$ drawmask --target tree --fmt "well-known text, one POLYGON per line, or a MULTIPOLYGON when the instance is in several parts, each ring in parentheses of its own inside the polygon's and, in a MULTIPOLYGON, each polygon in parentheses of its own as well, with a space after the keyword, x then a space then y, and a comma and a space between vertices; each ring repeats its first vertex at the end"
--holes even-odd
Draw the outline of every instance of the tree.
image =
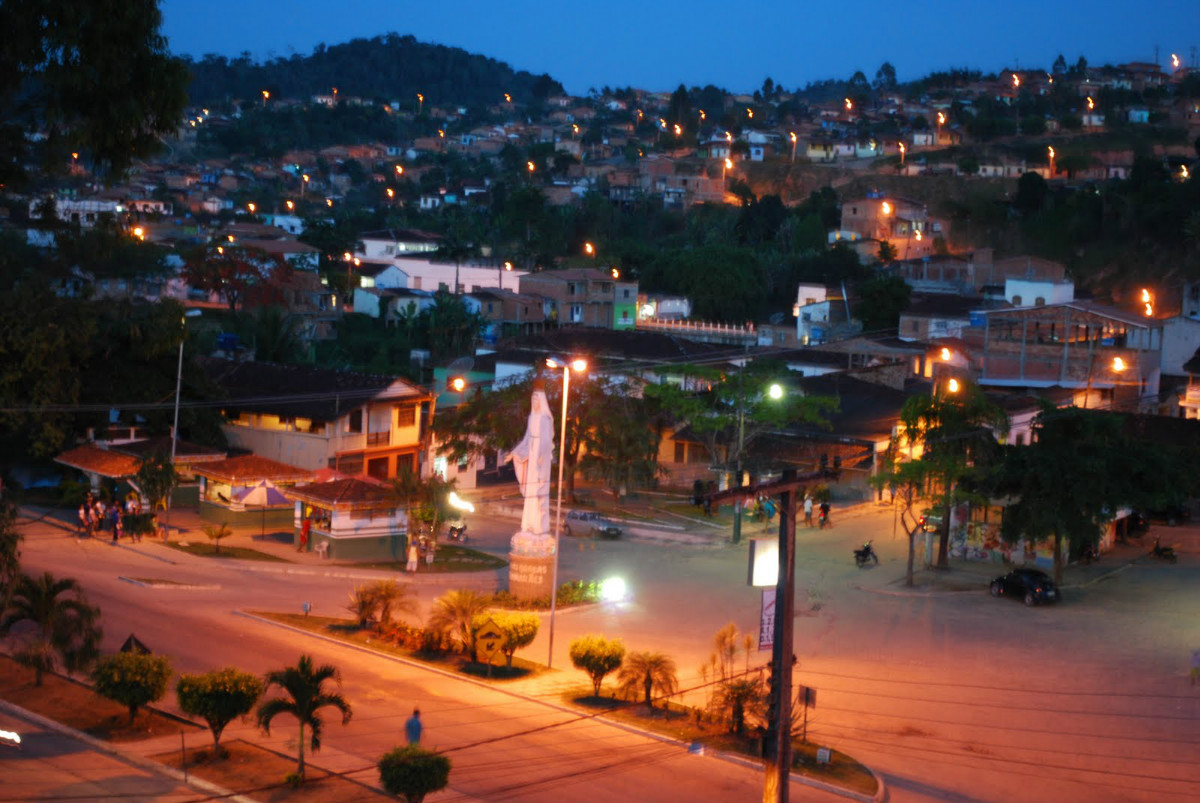
POLYGON ((169 454, 163 451, 156 451, 140 461, 135 480, 138 487, 150 502, 152 511, 165 506, 167 498, 178 483, 179 479, 169 454))
POLYGON ((358 586, 351 594, 347 609, 356 616, 360 627, 367 627, 372 621, 376 621, 375 630, 382 635, 392 624, 395 616, 399 611, 415 615, 417 611, 417 604, 410 585, 400 585, 393 580, 380 580, 358 586))
POLYGON ((0 499, 0 614, 7 610, 10 599, 15 590, 16 582, 20 575, 20 546, 24 535, 16 526, 17 507, 6 499, 0 499))
POLYGON ((625 654, 625 647, 620 639, 607 639, 601 636, 587 634, 571 642, 569 649, 570 660, 575 667, 587 673, 592 682, 595 697, 599 697, 603 680, 607 675, 621 667, 625 654))
POLYGON ((893 435, 888 448, 881 456, 879 471, 869 481, 880 493, 886 487, 893 496, 892 501, 898 496, 901 504, 898 520, 907 537, 908 549, 906 572, 906 586, 910 587, 914 586, 914 569, 917 533, 921 530, 921 522, 914 509, 917 500, 920 496, 923 468, 915 462, 899 462, 899 439, 893 435))
POLYGON ((392 481, 392 494, 401 505, 407 508, 410 531, 415 532, 417 523, 427 526, 431 535, 436 539, 440 522, 448 518, 453 509, 449 502, 449 497, 455 486, 455 480, 447 480, 437 473, 422 479, 406 465, 392 481))
POLYGON ((208 539, 214 543, 214 554, 220 555, 220 541, 227 537, 231 536, 233 532, 226 522, 219 525, 205 525, 202 529, 208 539))
POLYGON ((282 295, 280 286, 290 272, 290 266, 283 258, 255 247, 229 243, 215 242, 195 250, 189 255, 184 268, 188 282, 194 287, 217 294, 224 299, 233 314, 251 298, 259 304, 276 302, 282 295))
POLYGON ((1136 442, 1126 435, 1122 418, 1113 414, 1076 408, 1056 409, 1046 404, 1034 423, 1034 435, 1029 445, 1006 447, 996 491, 1015 500, 1005 507, 1000 534, 1008 541, 1053 539, 1055 581, 1061 584, 1065 545, 1069 554, 1078 554, 1086 545, 1096 546, 1103 527, 1123 505, 1142 505, 1179 475, 1170 470, 1161 446, 1136 442))
POLYGON ((490 609, 489 598, 473 590, 451 590, 436 599, 428 618, 428 626, 435 631, 457 638, 463 651, 467 653, 471 663, 477 663, 477 648, 476 637, 479 630, 475 620, 490 609))
POLYGON ((645 651, 630 653, 625 659, 618 672, 618 692, 630 699, 636 699, 640 692, 645 706, 653 708, 654 692, 661 696, 670 697, 677 692, 676 669, 675 662, 663 653, 645 651))
POLYGON ((886 240, 880 240, 876 257, 881 264, 888 265, 895 261, 897 257, 897 249, 893 244, 886 240))
POLYGON ((1047 193, 1047 183, 1041 175, 1033 172, 1026 172, 1018 179, 1016 195, 1013 201, 1014 208, 1024 216, 1030 217, 1043 209, 1047 193))
POLYGON ((97 0, 83 4, 51 0, 28 0, 0 4, 0 30, 5 31, 5 44, 0 59, 0 185, 23 176, 23 166, 39 161, 41 168, 66 169, 71 151, 78 151, 100 171, 117 173, 158 148, 160 137, 174 135, 186 103, 187 70, 181 60, 170 55, 166 40, 160 33, 161 17, 157 0, 97 0), (43 137, 26 137, 36 131, 43 137))
POLYGON ((761 717, 765 712, 764 684, 760 673, 750 674, 749 661, 754 641, 752 634, 739 634, 736 625, 731 622, 717 632, 714 638, 714 650, 707 665, 701 670, 707 680, 710 672, 716 689, 709 707, 729 719, 731 730, 740 736, 744 731, 747 715, 761 717), (739 652, 743 654, 745 661, 743 670, 739 672, 736 663, 739 652))
POLYGON ((660 437, 650 414, 649 407, 632 382, 619 378, 597 377, 594 382, 584 383, 580 387, 591 397, 587 400, 581 430, 581 439, 585 452, 579 463, 583 474, 591 479, 603 481, 617 499, 631 488, 648 485, 655 480, 659 472, 657 457, 660 437))
POLYGON ((380 759, 378 763, 381 784, 390 795, 403 796, 407 803, 421 803, 427 794, 441 790, 447 786, 452 765, 449 758, 413 744, 395 748, 380 759))
POLYGON ((904 474, 902 478, 924 489, 927 495, 936 495, 944 512, 936 566, 947 569, 951 506, 957 502, 979 500, 979 483, 999 457, 994 433, 1008 431, 1007 415, 975 385, 964 381, 957 392, 952 392, 936 383, 933 395, 909 396, 901 410, 900 418, 909 451, 921 448, 920 456, 904 474))
POLYGON ((886 61, 878 68, 875 76, 874 87, 877 91, 889 91, 894 90, 897 84, 897 80, 895 68, 890 62, 886 61))
POLYGON ((506 660, 506 668, 511 669, 513 657, 516 651, 532 644, 538 633, 540 620, 536 614, 523 612, 501 612, 497 611, 477 615, 474 624, 476 633, 490 618, 506 638, 501 650, 506 660))
POLYGON ((352 708, 340 693, 326 691, 323 684, 332 679, 340 689, 340 674, 334 666, 328 664, 314 667, 312 656, 302 654, 296 666, 270 672, 266 676, 266 689, 277 686, 287 695, 263 701, 257 708, 257 723, 268 735, 271 722, 277 715, 285 713, 295 717, 299 724, 298 757, 298 775, 302 782, 305 776, 305 758, 304 754, 305 728, 309 727, 311 734, 310 745, 313 753, 320 749, 324 723, 319 714, 320 710, 331 706, 341 712, 343 726, 352 718, 352 708))
POLYGON ((7 636, 15 625, 28 621, 35 630, 34 635, 14 651, 13 656, 18 663, 35 671, 35 685, 41 686, 44 673, 54 671, 57 659, 61 659, 66 671, 73 672, 85 668, 96 658, 102 631, 97 622, 100 612, 98 608, 89 604, 76 580, 69 578, 56 579, 49 571, 37 578, 23 573, 16 582, 9 605, 0 621, 0 636, 7 636))
POLYGON ((100 657, 91 671, 94 691, 101 696, 127 706, 129 711, 131 726, 135 720, 139 708, 159 700, 165 695, 168 683, 173 671, 169 657, 130 651, 100 657))
POLYGON ((857 316, 861 321, 865 332, 874 332, 897 329, 900 315, 910 304, 911 286, 898 276, 881 276, 872 278, 858 287, 859 300, 857 306, 857 316))
POLYGON ((225 727, 235 719, 243 717, 250 712, 264 691, 263 681, 255 675, 230 667, 201 674, 183 674, 176 683, 176 693, 180 708, 185 714, 203 719, 209 725, 214 741, 214 754, 220 751, 219 741, 225 727))

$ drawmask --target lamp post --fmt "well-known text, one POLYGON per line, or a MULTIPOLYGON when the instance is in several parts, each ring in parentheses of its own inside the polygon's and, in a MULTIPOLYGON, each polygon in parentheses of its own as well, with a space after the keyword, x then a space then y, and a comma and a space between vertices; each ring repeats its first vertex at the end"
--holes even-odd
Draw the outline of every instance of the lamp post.
MULTIPOLYGON (((743 373, 743 368, 739 366, 737 449, 735 464, 736 473, 732 487, 740 487, 742 483, 742 477, 744 469, 743 459, 745 444, 745 393, 743 373)), ((740 543, 741 537, 743 507, 742 500, 735 501, 732 540, 734 544, 740 543)), ((772 383, 767 387, 766 396, 772 401, 779 401, 783 396, 783 387, 777 383, 772 383)))
MULTIPOLYGON (((190 317, 198 317, 202 314, 200 309, 186 310, 181 320, 181 338, 179 347, 177 371, 177 381, 175 398, 173 424, 171 432, 171 469, 174 470, 177 448, 177 435, 180 404, 182 369, 184 346, 186 339, 186 319, 190 317)), ((167 540, 169 530, 171 503, 171 493, 169 490, 165 501, 164 520, 164 541, 167 540)))
POLYGON ((566 429, 569 389, 569 377, 572 370, 582 374, 587 368, 587 361, 580 358, 575 358, 569 362, 552 358, 546 360, 546 366, 553 370, 559 368, 563 370, 563 396, 557 497, 554 530, 554 559, 552 573, 552 585, 547 668, 552 666, 559 558, 562 521, 562 505, 565 461, 566 429))

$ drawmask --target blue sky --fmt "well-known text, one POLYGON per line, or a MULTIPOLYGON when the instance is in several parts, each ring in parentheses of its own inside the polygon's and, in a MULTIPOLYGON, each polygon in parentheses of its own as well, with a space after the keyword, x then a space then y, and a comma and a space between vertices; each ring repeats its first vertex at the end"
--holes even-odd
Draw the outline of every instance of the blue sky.
POLYGON ((1097 0, 1091 3, 1035 0, 925 0, 918 2, 869 0, 847 3, 685 0, 608 0, 604 2, 528 0, 414 2, 410 0, 290 0, 284 3, 255 0, 163 0, 164 31, 174 52, 193 55, 250 53, 256 58, 310 53, 314 46, 395 32, 493 57, 534 73, 548 72, 575 95, 607 85, 663 90, 712 83, 733 91, 754 90, 768 75, 787 89, 828 78, 848 78, 859 68, 871 79, 882 62, 890 60, 902 82, 936 70, 963 66, 991 72, 1008 67, 1048 67, 1060 52, 1072 63, 1082 54, 1092 64, 1153 60, 1156 45, 1163 65, 1174 51, 1189 64, 1193 46, 1200 47, 1200 0, 1097 0))

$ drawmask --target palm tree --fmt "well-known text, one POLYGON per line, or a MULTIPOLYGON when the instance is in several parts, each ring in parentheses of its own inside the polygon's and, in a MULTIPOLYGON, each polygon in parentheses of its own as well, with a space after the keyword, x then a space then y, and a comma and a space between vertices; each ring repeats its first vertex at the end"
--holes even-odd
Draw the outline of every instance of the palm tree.
POLYGON ((640 691, 646 706, 653 707, 653 692, 657 691, 660 695, 669 697, 677 692, 676 667, 674 661, 663 653, 643 651, 631 653, 627 655, 618 672, 619 693, 634 700, 640 691))
POLYGON ((6 636, 16 624, 29 621, 37 632, 28 643, 16 650, 13 657, 20 664, 35 670, 35 685, 42 685, 44 672, 53 671, 58 657, 68 672, 83 669, 97 657, 102 631, 97 622, 100 613, 99 608, 88 604, 76 580, 69 578, 56 579, 49 571, 37 578, 24 574, 17 579, 8 608, 0 622, 0 636, 6 636), (71 591, 72 597, 61 597, 71 591))
POLYGON ((288 697, 275 697, 260 704, 257 711, 257 723, 268 735, 271 722, 278 714, 285 713, 293 715, 299 721, 298 774, 303 781, 305 773, 304 740, 306 725, 311 729, 310 747, 315 752, 320 749, 323 722, 318 713, 323 708, 332 706, 341 711, 343 726, 351 719, 352 713, 351 707, 341 694, 324 691, 322 687, 326 680, 334 679, 340 689, 340 674, 336 668, 328 664, 314 668, 312 656, 301 655, 297 666, 269 672, 266 676, 267 688, 278 685, 288 697))
POLYGON ((367 627, 372 619, 377 619, 376 631, 382 634, 391 623, 395 614, 402 613, 416 614, 416 600, 409 585, 399 585, 393 580, 380 580, 358 586, 350 595, 350 602, 346 607, 357 619, 360 627, 367 627))
POLYGON ((467 652, 472 663, 477 662, 476 638, 477 628, 475 621, 476 617, 487 612, 490 606, 488 598, 477 592, 469 590, 454 590, 444 594, 436 600, 430 613, 428 624, 429 628, 440 633, 448 633, 460 640, 463 649, 467 652))
POLYGON ((202 528, 205 534, 214 543, 214 554, 220 555, 220 541, 225 538, 231 536, 233 532, 226 522, 219 525, 206 525, 202 528))

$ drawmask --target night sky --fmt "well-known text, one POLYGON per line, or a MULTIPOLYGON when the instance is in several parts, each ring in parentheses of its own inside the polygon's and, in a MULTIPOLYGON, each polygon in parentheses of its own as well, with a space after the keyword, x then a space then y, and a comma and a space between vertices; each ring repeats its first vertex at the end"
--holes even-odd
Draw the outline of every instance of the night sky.
POLYGON ((496 58, 533 73, 547 72, 575 95, 604 86, 670 90, 679 85, 715 84, 731 91, 752 91, 769 76, 788 89, 824 79, 847 79, 858 69, 872 79, 881 62, 891 61, 901 82, 915 79, 933 71, 965 66, 991 73, 1006 68, 1049 67, 1059 52, 1072 64, 1082 54, 1091 65, 1154 60, 1156 45, 1160 64, 1166 64, 1173 52, 1192 65, 1192 48, 1200 45, 1200 0, 1098 0, 1092 3, 1051 0, 882 2, 818 3, 797 1, 611 0, 604 2, 528 0, 415 2, 411 0, 249 0, 163 0, 164 31, 174 52, 196 56, 212 53, 235 56, 246 50, 256 59, 309 53, 317 43, 332 44, 394 32, 496 58))

